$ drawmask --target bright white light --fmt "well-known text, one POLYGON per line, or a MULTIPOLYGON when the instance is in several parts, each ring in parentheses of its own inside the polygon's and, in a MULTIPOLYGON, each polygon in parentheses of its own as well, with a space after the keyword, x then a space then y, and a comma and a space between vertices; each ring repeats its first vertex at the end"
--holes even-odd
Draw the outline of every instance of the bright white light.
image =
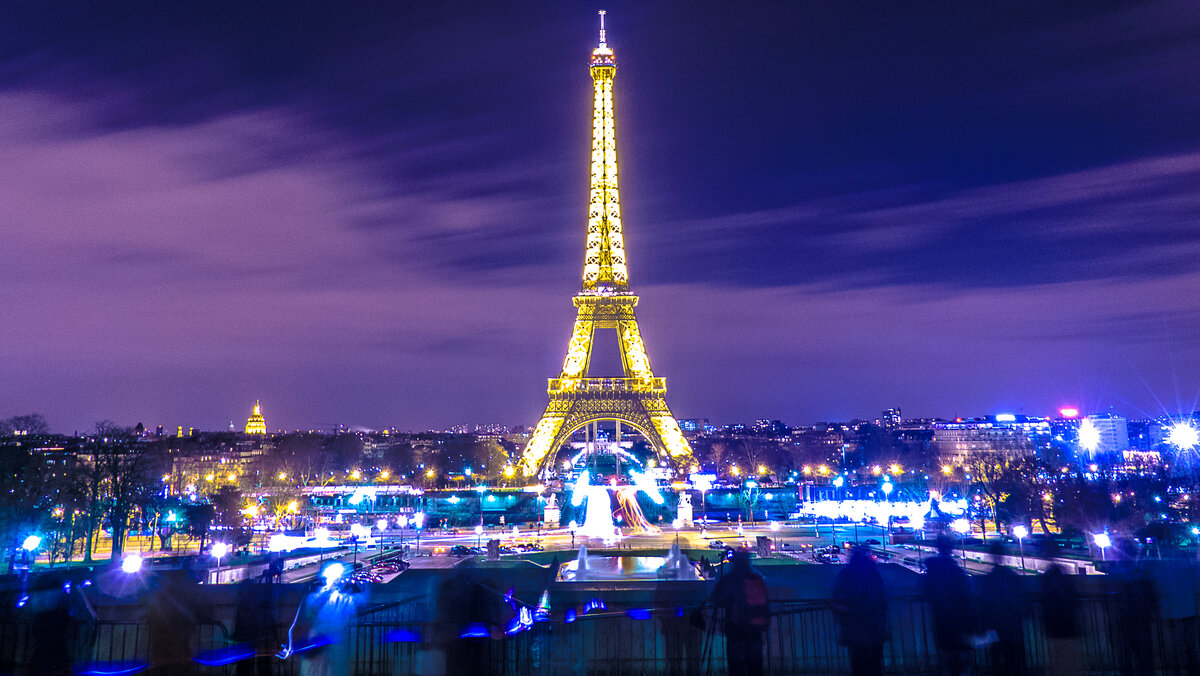
POLYGON ((1095 453, 1100 446, 1101 436, 1099 429, 1095 427, 1090 419, 1084 418, 1081 422, 1079 428, 1079 444, 1081 448, 1089 453, 1095 453))
POLYGON ((223 542, 217 542, 212 545, 211 552, 213 556, 219 560, 227 555, 229 551, 229 545, 223 542))
POLYGON ((1013 528, 1012 532, 1014 537, 1020 540, 1028 536, 1028 529, 1023 525, 1018 525, 1013 528))
POLYGON ((955 520, 952 524, 953 529, 963 535, 967 534, 970 530, 970 524, 968 520, 964 518, 955 520))
POLYGON ((893 484, 890 482, 885 482, 881 487, 885 495, 889 495, 894 488, 893 484))
POLYGON ((682 520, 678 518, 677 518, 672 521, 672 527, 676 530, 677 530, 682 527, 682 520))
POLYGON ((568 525, 569 530, 573 532, 577 530, 578 526, 577 522, 575 520, 571 520, 568 525))
POLYGON ((129 554, 122 559, 121 567, 122 571, 128 574, 133 574, 138 572, 142 568, 143 562, 142 557, 137 554, 129 554))
POLYGON ((588 470, 583 470, 577 479, 573 490, 571 502, 572 506, 576 507, 580 506, 587 495, 587 488, 590 482, 590 474, 588 470))
POLYGON ((378 530, 382 531, 387 528, 388 523, 386 519, 379 519, 376 524, 378 530))
POLYGON ((691 482, 696 489, 702 491, 707 491, 711 489, 716 479, 716 475, 710 474, 694 473, 690 475, 691 482))
POLYGON ((1111 539, 1108 533, 1099 533, 1092 536, 1097 546, 1103 549, 1109 548, 1112 544, 1111 539))
POLYGON ((483 530, 483 526, 481 525, 476 525, 474 529, 475 533, 478 535, 482 534, 483 530))
POLYGON ((1168 432, 1167 441, 1172 445, 1181 450, 1190 450, 1200 445, 1200 431, 1189 422, 1179 422, 1172 425, 1168 432))
POLYGON ((833 481, 833 486, 840 488, 844 485, 844 477, 838 475, 833 481))
POLYGON ((651 499, 654 503, 660 505, 664 504, 665 500, 654 479, 640 472, 634 470, 629 473, 635 486, 644 491, 651 499))
POLYGON ((332 562, 321 571, 321 576, 325 581, 326 586, 330 587, 341 578, 345 571, 345 566, 339 562, 332 562))
POLYGON ((413 520, 415 527, 419 529, 423 527, 425 519, 425 514, 422 512, 418 512, 414 515, 413 520))
POLYGON ((770 525, 770 529, 777 532, 780 528, 780 524, 777 522, 773 521, 770 525))
POLYGON ((22 544, 22 548, 30 552, 37 549, 41 542, 42 538, 36 535, 31 535, 26 537, 22 544))
POLYGON ((1007 413, 1003 413, 995 415, 995 420, 998 422, 1015 422, 1016 418, 1015 414, 1007 413))

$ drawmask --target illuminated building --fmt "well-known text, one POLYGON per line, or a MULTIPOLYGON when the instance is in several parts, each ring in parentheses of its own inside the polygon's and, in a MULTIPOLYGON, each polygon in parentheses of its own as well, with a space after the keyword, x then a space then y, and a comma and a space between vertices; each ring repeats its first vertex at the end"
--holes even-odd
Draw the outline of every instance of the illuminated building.
POLYGON ((1114 453, 1119 453, 1129 449, 1130 445, 1126 418, 1109 414, 1087 416, 1080 422, 1079 435, 1079 446, 1081 450, 1091 455, 1114 453))
POLYGON ((961 466, 974 455, 985 454, 996 454, 1012 458, 1026 457, 1034 453, 1035 447, 1049 438, 1050 424, 1045 419, 1007 414, 982 418, 935 423, 932 442, 937 448, 941 463, 953 466, 961 466))
POLYGON ((267 434, 267 430, 264 417, 261 413, 261 407, 260 402, 256 401, 252 414, 247 421, 245 429, 245 434, 267 434))
POLYGON ((900 427, 903 421, 900 408, 890 408, 883 411, 881 418, 882 426, 888 429, 894 429, 900 427))
POLYGON ((629 289, 618 193, 613 83, 616 69, 615 55, 607 45, 601 11, 600 41, 590 58, 590 72, 593 84, 593 117, 589 207, 582 289, 574 298, 577 314, 560 376, 549 380, 549 403, 522 454, 520 469, 525 476, 536 476, 575 431, 601 421, 615 421, 640 431, 659 455, 665 455, 677 471, 686 472, 694 463, 692 450, 665 401, 665 379, 653 375, 634 312, 639 299, 629 289), (589 377, 593 340, 597 329, 616 330, 624 377, 589 377))

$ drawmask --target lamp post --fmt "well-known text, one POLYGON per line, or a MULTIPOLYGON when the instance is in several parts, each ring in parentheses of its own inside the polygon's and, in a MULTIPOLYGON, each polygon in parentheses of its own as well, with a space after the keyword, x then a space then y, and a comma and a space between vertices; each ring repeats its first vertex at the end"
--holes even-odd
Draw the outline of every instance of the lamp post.
POLYGON ((575 537, 578 526, 577 522, 574 519, 569 522, 568 528, 571 535, 571 548, 574 549, 575 543, 575 537))
POLYGON ((386 530, 388 523, 386 519, 378 519, 376 525, 377 529, 379 532, 379 552, 382 553, 385 548, 385 540, 386 530))
POLYGON ((425 519, 425 514, 422 512, 417 512, 414 516, 414 523, 416 530, 416 553, 419 557, 420 547, 420 538, 425 519))
POLYGON ((1102 561, 1106 561, 1106 549, 1112 545, 1111 538, 1107 532, 1104 532, 1093 535, 1094 543, 1101 549, 1102 555, 1102 561))
POLYGON ((775 543, 775 549, 778 550, 779 549, 778 542, 778 532, 780 528, 780 524, 776 521, 771 521, 770 528, 773 532, 775 543))
POLYGON ((221 566, 221 559, 228 554, 229 548, 228 544, 221 542, 217 542, 212 545, 211 552, 217 563, 216 583, 220 583, 220 577, 219 570, 221 566))
POLYGON ((960 541, 962 557, 965 565, 965 539, 966 535, 970 530, 970 522, 965 518, 960 518, 953 523, 952 526, 956 531, 960 533, 960 541))
POLYGON ((675 531, 675 543, 678 547, 679 541, 679 530, 682 522, 679 518, 675 518, 672 523, 672 525, 675 531))
POLYGON ((1017 538, 1019 546, 1020 557, 1022 573, 1025 573, 1025 566, 1023 558, 1023 538, 1028 535, 1028 529, 1023 525, 1018 525, 1013 528, 1013 536, 1017 538))
POLYGON ((887 524, 883 539, 883 549, 886 554, 888 541, 890 538, 890 526, 892 518, 890 504, 890 495, 894 488, 893 484, 885 476, 885 480, 881 487, 885 495, 885 500, 888 504, 887 524))

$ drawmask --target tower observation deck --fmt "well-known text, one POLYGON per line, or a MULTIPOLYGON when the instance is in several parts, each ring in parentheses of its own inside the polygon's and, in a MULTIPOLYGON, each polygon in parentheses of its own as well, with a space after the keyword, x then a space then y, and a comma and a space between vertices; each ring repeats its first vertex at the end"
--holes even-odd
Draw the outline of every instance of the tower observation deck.
POLYGON ((614 83, 617 66, 614 52, 607 44, 602 10, 598 45, 591 53, 589 67, 593 88, 593 114, 590 165, 590 187, 586 239, 581 291, 573 299, 577 314, 560 376, 548 380, 549 403, 526 446, 519 465, 524 475, 533 477, 542 472, 555 453, 582 427, 601 421, 624 423, 641 433, 659 455, 664 456, 677 471, 687 471, 693 465, 693 454, 665 400, 666 379, 653 375, 634 312, 639 298, 630 293, 619 200, 614 83), (594 337, 597 329, 615 329, 619 343, 623 377, 589 377, 594 337))

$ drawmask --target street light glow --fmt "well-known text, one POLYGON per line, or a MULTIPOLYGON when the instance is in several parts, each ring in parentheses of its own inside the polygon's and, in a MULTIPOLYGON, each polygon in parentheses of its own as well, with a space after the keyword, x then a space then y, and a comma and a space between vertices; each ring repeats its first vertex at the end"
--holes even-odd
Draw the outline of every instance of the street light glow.
POLYGON ((1200 431, 1189 422, 1183 421, 1175 423, 1171 426, 1168 432, 1167 441, 1172 445, 1181 450, 1191 450, 1200 445, 1200 431))
POLYGON ((212 545, 211 552, 213 556, 219 560, 227 555, 229 551, 229 545, 223 542, 217 542, 212 545))
POLYGON ((1100 445, 1101 437, 1099 429, 1097 429, 1090 419, 1084 418, 1081 422, 1079 428, 1079 444, 1082 449, 1090 453, 1095 453, 1100 445))
POLYGON ((122 571, 128 574, 133 574, 138 572, 142 568, 143 560, 141 556, 137 554, 129 554, 122 559, 121 566, 122 571))
POLYGON ((1094 535, 1093 538, 1096 545, 1103 549, 1109 548, 1112 544, 1111 539, 1108 533, 1102 532, 1094 535))
POLYGON ((1014 537, 1020 540, 1028 536, 1028 529, 1023 525, 1018 525, 1013 528, 1012 532, 1014 537))

